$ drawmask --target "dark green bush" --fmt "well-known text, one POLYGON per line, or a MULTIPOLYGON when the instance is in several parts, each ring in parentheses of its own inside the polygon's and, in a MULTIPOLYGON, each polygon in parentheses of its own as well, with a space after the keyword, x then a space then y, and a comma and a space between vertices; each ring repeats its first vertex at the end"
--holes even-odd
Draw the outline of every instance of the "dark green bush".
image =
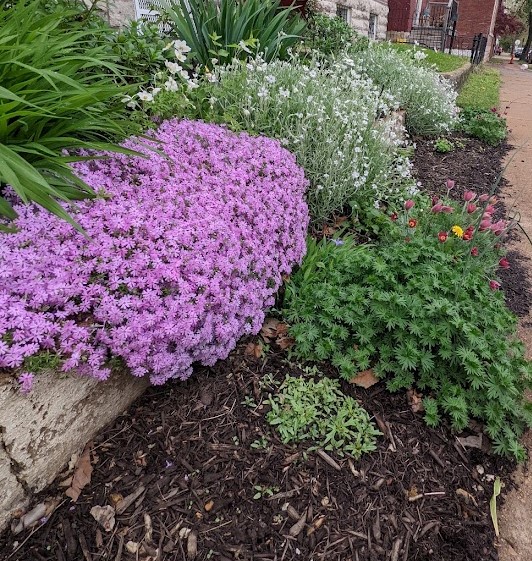
POLYGON ((424 394, 425 419, 429 425, 437 425, 443 416, 449 417, 455 430, 463 430, 472 418, 481 419, 497 453, 525 457, 518 439, 526 425, 532 425, 532 408, 524 402, 523 393, 532 380, 532 367, 523 357, 522 345, 515 336, 516 319, 508 310, 494 277, 500 256, 493 246, 499 240, 489 229, 465 236, 467 212, 435 213, 417 207, 408 214, 394 215, 384 240, 378 245, 358 245, 349 237, 342 240, 308 241, 308 252, 302 266, 287 284, 284 314, 296 343, 295 352, 300 358, 316 361, 331 360, 343 378, 350 379, 360 371, 373 368, 376 374, 387 381, 387 387, 392 391, 415 386, 424 394))
POLYGON ((341 18, 337 17, 331 17, 318 13, 312 13, 309 18, 309 24, 304 38, 306 46, 327 56, 336 55, 345 50, 359 50, 365 48, 368 43, 368 39, 358 35, 350 25, 341 18))
POLYGON ((465 108, 460 113, 459 129, 466 134, 472 137, 477 138, 493 146, 498 145, 506 139, 507 131, 506 120, 500 116, 495 108, 491 110, 465 108))

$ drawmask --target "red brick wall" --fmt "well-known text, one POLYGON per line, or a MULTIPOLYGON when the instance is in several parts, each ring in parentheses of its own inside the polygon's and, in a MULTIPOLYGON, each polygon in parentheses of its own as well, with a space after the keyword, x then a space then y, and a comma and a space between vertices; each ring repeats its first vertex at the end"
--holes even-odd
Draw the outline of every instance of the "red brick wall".
POLYGON ((388 31, 410 31, 415 8, 416 4, 416 0, 389 0, 388 28, 388 31))
POLYGON ((499 4, 499 0, 459 0, 458 17, 455 44, 456 47, 470 48, 474 36, 480 33, 489 37, 493 18, 495 3, 499 4))

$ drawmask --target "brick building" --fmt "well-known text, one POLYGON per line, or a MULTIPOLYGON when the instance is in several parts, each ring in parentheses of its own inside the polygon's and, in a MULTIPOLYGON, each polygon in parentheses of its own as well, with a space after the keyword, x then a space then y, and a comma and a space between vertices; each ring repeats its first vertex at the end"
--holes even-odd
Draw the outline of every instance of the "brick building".
MULTIPOLYGON (((427 37, 428 29, 439 30, 444 24, 448 10, 455 4, 457 12, 456 30, 452 48, 460 50, 466 50, 471 48, 474 36, 480 33, 487 37, 486 56, 491 54, 494 43, 494 28, 498 7, 501 0, 451 0, 447 1, 413 0, 389 0, 388 31, 387 37, 392 40, 417 40, 424 33, 423 37, 427 37)), ((427 46, 435 46, 431 44, 427 46)))

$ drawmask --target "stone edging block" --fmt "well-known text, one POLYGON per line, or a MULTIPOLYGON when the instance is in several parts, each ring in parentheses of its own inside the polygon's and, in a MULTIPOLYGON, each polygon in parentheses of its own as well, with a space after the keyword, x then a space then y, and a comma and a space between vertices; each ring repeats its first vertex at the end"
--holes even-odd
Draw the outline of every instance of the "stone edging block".
POLYGON ((19 392, 11 378, 0 379, 0 530, 6 527, 14 511, 26 506, 33 493, 39 492, 52 482, 68 462, 73 454, 80 452, 89 440, 124 411, 149 385, 147 378, 136 378, 124 372, 115 372, 106 382, 99 382, 94 379, 51 372, 37 375, 31 394, 24 395, 19 392))

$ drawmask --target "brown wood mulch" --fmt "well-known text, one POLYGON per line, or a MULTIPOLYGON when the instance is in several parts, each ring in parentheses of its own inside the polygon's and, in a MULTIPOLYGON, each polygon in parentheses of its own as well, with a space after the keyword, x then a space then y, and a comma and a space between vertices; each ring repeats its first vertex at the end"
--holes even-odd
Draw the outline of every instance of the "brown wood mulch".
MULTIPOLYGON (((425 425, 421 413, 414 413, 405 393, 389 394, 381 383, 366 390, 344 384, 345 393, 354 396, 375 418, 383 434, 376 451, 355 461, 330 453, 308 452, 309 442, 294 446, 283 445, 265 419, 269 387, 265 382, 269 374, 279 380, 287 374, 302 375, 301 367, 287 360, 287 353, 275 347, 260 358, 246 354, 244 342, 224 361, 210 369, 198 368, 191 380, 150 389, 131 409, 99 434, 92 446, 93 476, 75 504, 69 500, 59 480, 35 498, 33 505, 57 496, 60 505, 34 528, 15 535, 8 530, 0 535, 0 561, 209 561, 488 561, 497 559, 496 539, 489 511, 494 477, 500 476, 509 488, 514 463, 491 455, 475 424, 465 434, 457 435, 445 426, 433 430, 425 425), (108 532, 90 515, 91 507, 113 505, 116 523, 108 532)), ((449 177, 457 181, 452 196, 460 198, 464 190, 486 191, 499 174, 507 146, 492 148, 471 139, 463 139, 464 147, 446 155, 435 154, 431 141, 416 139, 415 171, 425 190, 432 194, 445 194, 444 182, 449 177)), ((518 259, 510 255, 511 269, 502 272, 508 305, 519 315, 530 300, 527 283, 518 259)))
MULTIPOLYGON (((150 389, 130 410, 96 438, 92 454, 94 469, 91 480, 75 504, 67 500, 35 531, 15 536, 6 531, 0 538, 0 558, 21 561, 171 560, 330 561, 423 561, 485 561, 497 558, 488 504, 493 490, 493 476, 507 476, 513 465, 466 444, 478 442, 478 434, 470 430, 469 440, 460 440, 447 428, 429 429, 419 413, 412 412, 405 393, 390 395, 381 383, 366 390, 345 384, 344 390, 358 399, 376 419, 384 436, 379 438, 377 450, 358 461, 307 451, 308 445, 284 446, 266 420, 268 388, 263 382, 267 374, 281 379, 286 374, 302 375, 301 369, 286 360, 286 352, 270 352, 262 359, 246 355, 243 345, 212 369, 199 369, 190 381, 150 389), (116 505, 116 526, 108 533, 89 515, 92 506, 116 505)), ((55 485, 36 498, 36 502, 52 495, 64 496, 64 488, 55 485)))

